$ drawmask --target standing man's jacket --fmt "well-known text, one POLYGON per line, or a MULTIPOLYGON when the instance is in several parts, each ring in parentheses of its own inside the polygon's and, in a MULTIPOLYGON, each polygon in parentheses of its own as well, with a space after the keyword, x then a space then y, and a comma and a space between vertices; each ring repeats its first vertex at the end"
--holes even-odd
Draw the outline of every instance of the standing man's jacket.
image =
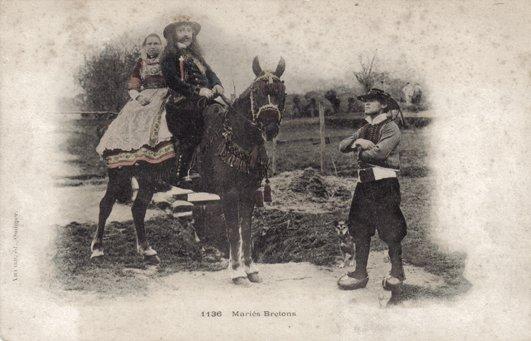
POLYGON ((376 146, 367 150, 361 150, 361 147, 357 152, 359 169, 376 168, 383 168, 387 170, 398 171, 400 167, 399 154, 400 130, 397 124, 384 113, 377 116, 373 119, 367 118, 368 123, 363 126, 355 132, 352 136, 345 139, 340 143, 339 148, 341 152, 346 153, 356 151, 356 147, 352 145, 355 141, 360 138, 372 141, 376 146))

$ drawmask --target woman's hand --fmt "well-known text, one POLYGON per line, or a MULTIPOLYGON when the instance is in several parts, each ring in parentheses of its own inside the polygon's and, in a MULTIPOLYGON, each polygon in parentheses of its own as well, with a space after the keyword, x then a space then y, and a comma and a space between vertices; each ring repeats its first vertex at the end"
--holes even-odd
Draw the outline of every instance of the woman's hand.
POLYGON ((359 147, 363 150, 365 150, 373 148, 375 145, 372 141, 364 139, 357 139, 354 143, 354 145, 359 147))
POLYGON ((209 99, 213 97, 214 94, 213 91, 207 88, 201 88, 199 91, 199 95, 203 97, 205 97, 209 99))
POLYGON ((135 99, 143 106, 147 105, 151 102, 149 98, 146 97, 141 94, 135 99))
POLYGON ((221 95, 225 94, 224 93, 224 88, 220 85, 218 84, 214 86, 212 90, 213 90, 214 94, 221 95))

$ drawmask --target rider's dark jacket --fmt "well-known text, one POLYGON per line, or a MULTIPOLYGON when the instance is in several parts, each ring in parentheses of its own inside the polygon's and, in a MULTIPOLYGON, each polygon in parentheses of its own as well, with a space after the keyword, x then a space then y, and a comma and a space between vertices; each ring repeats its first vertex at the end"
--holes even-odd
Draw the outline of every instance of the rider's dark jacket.
POLYGON ((204 97, 199 96, 200 89, 204 87, 211 89, 216 85, 221 85, 220 80, 203 58, 192 53, 186 49, 181 49, 176 51, 167 53, 161 63, 161 67, 163 75, 170 90, 170 96, 167 101, 166 106, 166 120, 170 131, 174 137, 179 142, 181 153, 179 165, 179 176, 183 177, 186 173, 189 167, 196 146, 200 143, 203 132, 204 125, 202 112, 210 102, 204 97), (181 75, 180 57, 183 61, 184 75, 181 75))
POLYGON ((163 75, 166 80, 169 87, 178 94, 187 97, 198 95, 200 88, 205 87, 211 89, 216 85, 221 85, 221 82, 215 73, 202 57, 196 56, 186 49, 180 49, 175 52, 167 54, 163 60, 161 66, 163 75), (184 77, 181 77, 179 57, 184 57, 184 77))

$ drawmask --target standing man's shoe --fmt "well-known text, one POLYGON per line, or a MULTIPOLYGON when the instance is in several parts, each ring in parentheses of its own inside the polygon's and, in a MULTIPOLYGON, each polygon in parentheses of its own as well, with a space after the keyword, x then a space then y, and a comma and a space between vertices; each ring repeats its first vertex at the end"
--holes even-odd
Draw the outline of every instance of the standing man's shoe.
POLYGON ((363 288, 365 288, 367 284, 369 279, 367 275, 361 276, 359 276, 353 273, 347 273, 340 277, 338 281, 338 285, 340 289, 347 290, 353 290, 363 288))
POLYGON ((384 290, 390 291, 394 291, 399 290, 403 282, 403 280, 399 278, 390 275, 385 277, 382 281, 382 286, 384 290))

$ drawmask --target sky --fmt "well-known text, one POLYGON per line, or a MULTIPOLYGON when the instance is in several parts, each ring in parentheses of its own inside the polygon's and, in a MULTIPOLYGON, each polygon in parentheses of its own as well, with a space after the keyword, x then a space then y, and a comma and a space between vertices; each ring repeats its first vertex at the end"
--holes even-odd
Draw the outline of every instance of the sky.
MULTIPOLYGON (((492 5, 479 8, 472 3, 449 2, 443 7, 435 6, 436 2, 390 1, 371 2, 367 1, 330 1, 325 7, 321 1, 254 1, 174 2, 73 1, 69 2, 44 2, 35 24, 47 27, 46 36, 39 44, 49 62, 59 68, 64 76, 54 79, 54 83, 66 93, 75 93, 81 91, 73 79, 75 71, 83 61, 85 55, 99 51, 105 43, 141 43, 144 36, 151 32, 162 33, 163 28, 181 14, 189 15, 203 26, 199 39, 205 51, 206 58, 228 89, 234 83, 239 94, 252 80, 251 61, 256 54, 264 67, 274 69, 281 55, 286 61, 285 81, 288 93, 298 93, 316 89, 325 89, 333 84, 355 85, 353 71, 360 71, 360 56, 366 61, 376 54, 376 70, 390 72, 393 77, 420 82, 431 88, 433 81, 444 82, 444 86, 452 86, 454 74, 443 71, 447 69, 463 70, 462 77, 481 59, 493 57, 482 53, 483 40, 493 35, 511 34, 511 27, 526 24, 512 11, 506 11, 507 15, 516 17, 508 21, 498 20, 499 12, 504 10, 503 6, 492 5), (438 73, 434 79, 426 80, 428 74, 438 73)), ((18 6, 17 11, 29 15, 39 10, 39 6, 18 6)), ((489 48, 504 52, 513 47, 508 43, 495 46, 487 42, 489 48)), ((23 40, 34 34, 42 35, 31 28, 21 31, 23 40)))
MULTIPOLYGON (((370 2, 336 2, 323 10, 321 3, 308 1, 218 2, 182 5, 177 6, 171 1, 167 7, 162 3, 140 2, 135 6, 118 1, 108 2, 92 1, 55 4, 55 9, 46 13, 40 19, 58 34, 43 42, 45 49, 49 48, 52 56, 56 53, 66 75, 73 74, 86 55, 100 50, 104 43, 140 43, 145 35, 152 32, 161 33, 164 27, 181 14, 187 14, 202 24, 202 30, 198 38, 205 51, 206 58, 228 88, 234 82, 239 92, 252 81, 251 62, 254 55, 258 55, 264 67, 274 68, 281 55, 286 60, 287 66, 284 78, 289 92, 303 92, 315 89, 323 89, 335 84, 355 85, 353 71, 360 70, 360 57, 367 61, 376 53, 376 70, 389 72, 394 76, 415 81, 424 79, 424 61, 448 54, 446 43, 454 44, 456 40, 468 41, 478 39, 476 35, 466 32, 466 26, 455 29, 457 23, 447 19, 435 21, 433 13, 429 16, 421 3, 381 2, 375 5, 370 2), (58 11, 62 13, 56 21, 58 11), (454 30, 454 36, 447 35, 454 30)), ((79 92, 72 78, 61 79, 66 92, 79 92)), ((444 10, 460 11, 459 6, 455 5, 444 10)))

